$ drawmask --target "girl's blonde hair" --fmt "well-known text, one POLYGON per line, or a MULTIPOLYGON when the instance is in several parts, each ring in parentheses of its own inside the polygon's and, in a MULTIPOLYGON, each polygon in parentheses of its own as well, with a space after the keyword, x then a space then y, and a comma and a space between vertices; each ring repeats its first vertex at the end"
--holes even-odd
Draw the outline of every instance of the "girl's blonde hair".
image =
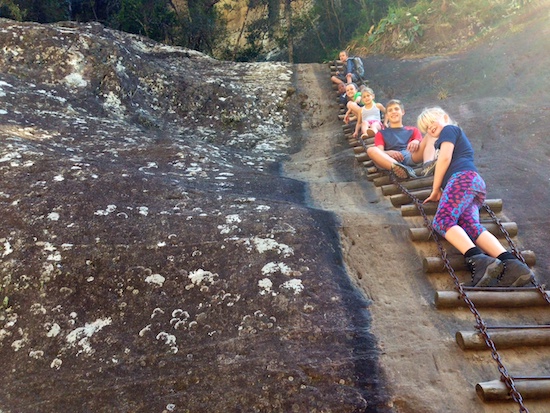
POLYGON ((361 88, 361 92, 365 92, 369 94, 374 96, 375 94, 372 88, 368 87, 363 85, 362 90, 361 88))
POLYGON ((438 107, 433 107, 429 108, 425 108, 417 118, 417 127, 423 134, 427 133, 427 129, 436 121, 440 119, 446 115, 449 119, 449 123, 457 125, 450 117, 442 108, 438 107))

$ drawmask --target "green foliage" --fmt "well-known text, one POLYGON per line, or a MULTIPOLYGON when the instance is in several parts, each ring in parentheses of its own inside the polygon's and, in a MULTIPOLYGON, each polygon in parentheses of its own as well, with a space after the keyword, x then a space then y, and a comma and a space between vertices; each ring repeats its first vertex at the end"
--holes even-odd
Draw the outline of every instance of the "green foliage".
POLYGON ((225 23, 214 5, 220 0, 188 0, 189 14, 186 18, 178 20, 181 26, 182 35, 176 44, 200 51, 211 53, 217 40, 224 34, 225 23))
MULTIPOLYGON (((518 9, 518 0, 463 0, 459 1, 445 0, 420 0, 407 4, 401 4, 397 3, 389 7, 386 15, 374 25, 369 27, 362 25, 359 32, 350 43, 354 49, 365 50, 383 53, 405 51, 410 52, 419 49, 424 33, 431 29, 438 28, 448 34, 451 39, 448 43, 471 40, 477 35, 482 35, 518 9)), ((433 42, 437 43, 437 39, 433 42)))
POLYGON ((49 23, 64 20, 68 20, 69 16, 70 2, 63 0, 0 0, 0 11, 3 17, 9 17, 18 20, 23 20, 33 21, 41 23, 49 23), (3 15, 6 11, 6 16, 3 15))
POLYGON ((157 41, 165 41, 170 42, 173 38, 173 27, 175 26, 176 18, 175 12, 169 8, 167 0, 157 0, 153 1, 147 0, 121 0, 121 5, 118 14, 118 23, 121 30, 131 33, 143 35, 157 41))
POLYGON ((107 24, 110 22, 114 21, 121 4, 121 0, 70 0, 70 19, 83 22, 90 21, 98 21, 107 24))
POLYGON ((25 15, 25 11, 20 9, 19 5, 18 5, 12 0, 0 0, 0 17, 2 17, 20 21, 24 19, 25 15))

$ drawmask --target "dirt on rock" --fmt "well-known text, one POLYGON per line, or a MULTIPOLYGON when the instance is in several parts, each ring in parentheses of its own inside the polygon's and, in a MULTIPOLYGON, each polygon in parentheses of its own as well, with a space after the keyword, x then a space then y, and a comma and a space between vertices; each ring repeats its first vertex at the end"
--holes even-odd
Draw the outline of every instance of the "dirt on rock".
MULTIPOLYGON (((452 289, 449 275, 425 275, 422 266, 422 257, 427 252, 418 250, 407 237, 411 219, 404 218, 366 177, 366 170, 354 160, 354 154, 344 137, 327 65, 300 65, 296 70, 299 89, 308 96, 309 116, 303 120, 304 146, 285 165, 285 174, 308 183, 311 205, 335 212, 339 218, 342 251, 349 275, 369 300, 373 331, 381 352, 381 363, 395 411, 402 413, 516 412, 520 409, 515 402, 483 403, 474 392, 476 383, 499 379, 497 366, 488 351, 463 352, 457 345, 454 336, 458 330, 475 330, 475 319, 467 309, 442 311, 434 307, 434 292, 439 289, 452 289)), ((473 142, 477 165, 488 186, 488 198, 503 199, 503 217, 517 223, 520 232, 514 241, 519 248, 535 251, 537 261, 534 270, 540 283, 549 281, 550 255, 547 247, 548 205, 550 198, 550 142, 547 137, 549 105, 546 94, 550 86, 548 48, 550 44, 547 7, 539 6, 529 13, 517 18, 471 50, 459 54, 416 59, 392 59, 380 56, 367 56, 365 67, 377 100, 384 104, 391 98, 400 98, 406 107, 405 124, 414 125, 418 114, 425 106, 442 106, 462 126, 473 142)), ((525 376, 547 376, 550 371, 550 352, 544 348, 520 348, 500 352, 511 374, 525 376)), ((483 315, 490 324, 546 324, 548 311, 545 307, 521 310, 486 310, 483 315)), ((548 412, 549 401, 527 401, 529 412, 548 412)))

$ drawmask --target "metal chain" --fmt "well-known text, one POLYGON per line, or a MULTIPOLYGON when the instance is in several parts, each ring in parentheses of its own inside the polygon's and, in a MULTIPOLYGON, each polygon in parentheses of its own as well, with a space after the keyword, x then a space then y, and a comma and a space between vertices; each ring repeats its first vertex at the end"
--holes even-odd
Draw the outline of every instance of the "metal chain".
POLYGON ((521 413, 529 413, 523 402, 523 397, 517 389, 513 378, 507 371, 497 350, 494 342, 491 338, 486 325, 472 300, 468 297, 447 256, 447 253, 440 240, 440 236, 434 229, 424 210, 422 203, 418 198, 407 190, 397 179, 393 173, 390 173, 390 178, 401 190, 405 194, 410 197, 416 206, 423 218, 424 224, 430 231, 431 235, 436 243, 445 267, 452 278, 455 285, 461 297, 466 303, 470 311, 474 316, 476 320, 476 326, 482 335, 486 344, 491 351, 491 355, 497 364, 502 379, 510 390, 510 394, 513 400, 519 405, 521 413))
MULTIPOLYGON (((508 232, 503 226, 501 221, 487 204, 483 202, 483 206, 493 220, 498 226, 508 242, 510 248, 516 257, 525 264, 526 264, 525 260, 520 251, 517 249, 508 232)), ((545 286, 537 282, 534 278, 532 282, 541 294, 547 303, 550 304, 550 298, 545 290, 545 286)))

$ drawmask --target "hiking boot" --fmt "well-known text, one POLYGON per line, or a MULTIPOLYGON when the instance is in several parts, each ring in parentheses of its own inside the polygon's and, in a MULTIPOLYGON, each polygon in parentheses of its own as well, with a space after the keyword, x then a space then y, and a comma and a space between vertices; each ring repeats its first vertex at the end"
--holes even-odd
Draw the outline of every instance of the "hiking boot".
POLYGON ((371 138, 375 136, 376 134, 376 133, 373 129, 369 128, 366 131, 366 135, 371 138))
POLYGON ((483 287, 489 285, 492 280, 496 282, 504 270, 504 264, 499 259, 483 254, 479 254, 466 258, 466 263, 472 273, 472 286, 477 287, 483 287))
POLYGON ((518 259, 508 259, 503 261, 504 267, 504 271, 499 280, 497 286, 508 287, 521 287, 531 282, 532 279, 534 279, 534 274, 530 268, 525 264, 518 259))
POLYGON ((432 160, 424 163, 420 172, 421 175, 424 176, 429 176, 434 174, 436 164, 436 160, 432 160))
POLYGON ((393 163, 391 167, 391 170, 397 178, 403 179, 416 178, 416 174, 412 168, 406 165, 399 163, 393 163))

